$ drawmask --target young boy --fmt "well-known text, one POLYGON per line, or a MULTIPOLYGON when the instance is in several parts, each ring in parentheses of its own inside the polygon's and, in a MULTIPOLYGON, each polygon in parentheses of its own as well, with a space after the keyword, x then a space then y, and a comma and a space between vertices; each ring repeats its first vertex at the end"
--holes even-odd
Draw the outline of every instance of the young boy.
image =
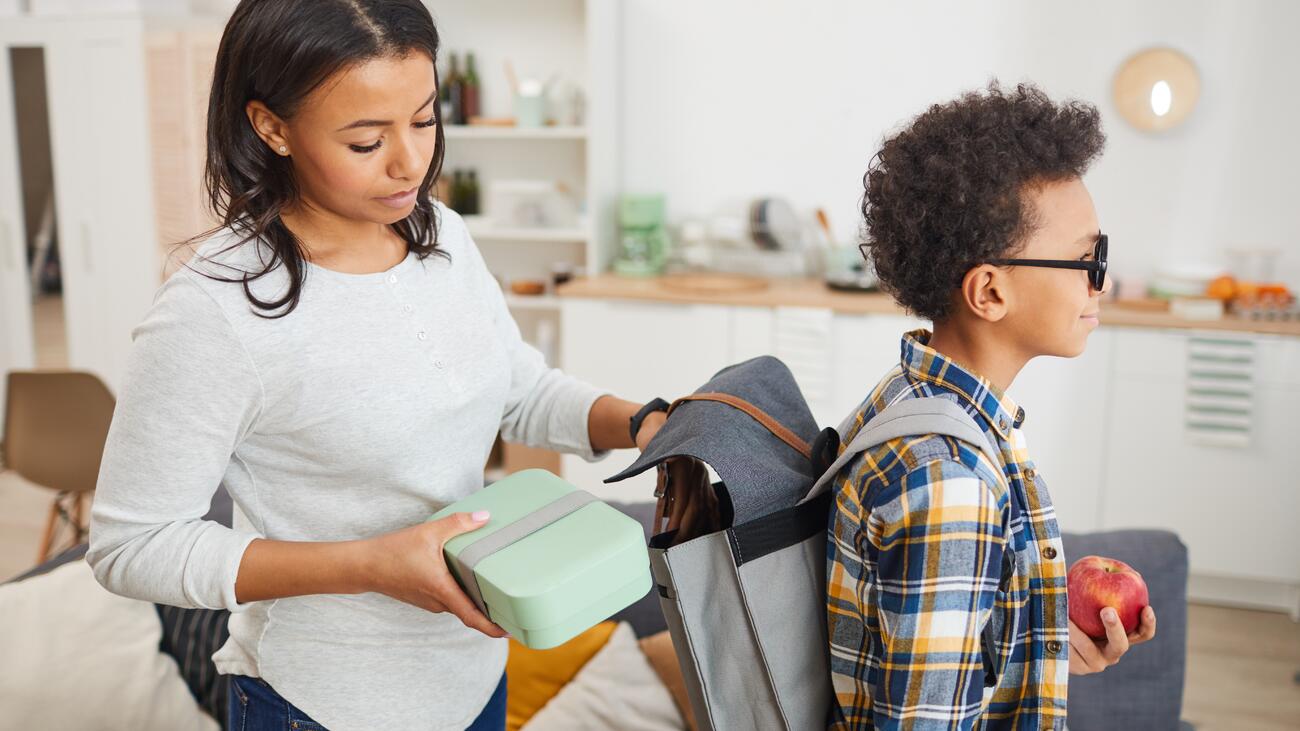
POLYGON ((1019 428, 1026 415, 1005 393, 1024 364, 1038 355, 1077 357, 1095 327, 1105 287, 1107 243, 1082 176, 1105 145, 1096 108, 1078 101, 1056 104, 1032 84, 1005 91, 994 85, 930 109, 884 143, 865 176, 866 253, 885 287, 908 311, 933 322, 933 333, 919 330, 902 336, 901 362, 871 391, 842 440, 846 443, 877 413, 902 400, 924 397, 947 398, 965 409, 999 450, 1001 464, 992 464, 977 446, 944 436, 916 435, 887 442, 858 456, 836 478, 828 551, 828 615, 835 704, 831 726, 850 729, 1063 729, 1066 716, 1067 674, 1093 674, 1113 664, 1132 646, 1155 636, 1155 614, 1147 607, 1138 630, 1127 636, 1110 608, 1102 612, 1108 639, 1094 642, 1067 620, 1066 562, 1050 498, 1027 453, 1019 428))

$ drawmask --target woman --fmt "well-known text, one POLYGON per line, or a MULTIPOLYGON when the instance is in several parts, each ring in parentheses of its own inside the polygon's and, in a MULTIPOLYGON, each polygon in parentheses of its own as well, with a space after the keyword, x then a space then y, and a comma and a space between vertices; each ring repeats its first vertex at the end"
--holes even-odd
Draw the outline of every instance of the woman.
MULTIPOLYGON (((88 557, 98 580, 111 591, 153 602, 231 609, 230 639, 213 657, 220 672, 230 675, 233 728, 504 728, 504 632, 477 611, 448 573, 440 551, 445 540, 483 525, 489 516, 460 514, 427 524, 428 515, 482 487, 482 471, 495 436, 596 458, 602 450, 634 446, 628 426, 639 405, 606 395, 547 366, 523 340, 460 217, 429 198, 444 155, 435 64, 440 39, 420 0, 243 0, 233 13, 220 44, 209 105, 206 179, 209 199, 225 223, 163 287, 138 330, 102 462, 88 557), (220 483, 237 506, 234 530, 201 519, 220 483)), ((661 412, 646 418, 637 436, 644 445, 664 419, 661 412)))

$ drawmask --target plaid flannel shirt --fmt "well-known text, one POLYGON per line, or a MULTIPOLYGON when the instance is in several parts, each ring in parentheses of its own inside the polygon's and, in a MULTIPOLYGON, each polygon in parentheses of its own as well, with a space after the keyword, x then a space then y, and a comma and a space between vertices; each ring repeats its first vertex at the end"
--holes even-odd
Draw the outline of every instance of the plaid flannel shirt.
POLYGON ((901 362, 878 385, 857 412, 842 441, 847 444, 869 419, 888 405, 907 398, 940 396, 962 405, 997 446, 1003 462, 994 466, 978 447, 947 437, 926 434, 896 439, 860 454, 835 478, 828 542, 828 622, 832 678, 836 701, 829 723, 835 729, 1009 729, 1039 731, 1064 728, 1068 678, 1067 567, 1049 494, 1027 454, 1021 431, 1025 413, 991 384, 927 346, 929 333, 923 330, 903 336, 901 362))

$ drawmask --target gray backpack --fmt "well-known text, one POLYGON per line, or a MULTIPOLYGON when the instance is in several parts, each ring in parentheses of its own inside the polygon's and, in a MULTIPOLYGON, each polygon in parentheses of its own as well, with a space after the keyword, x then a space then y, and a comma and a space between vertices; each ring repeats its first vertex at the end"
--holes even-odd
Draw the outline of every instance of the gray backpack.
MULTIPOLYGON (((874 417, 828 467, 798 504, 737 525, 676 542, 669 533, 653 537, 650 546, 651 568, 699 730, 753 729, 797 731, 825 728, 833 698, 830 678, 826 616, 826 537, 831 506, 829 485, 844 466, 862 451, 899 437, 933 434, 950 436, 979 448, 996 468, 1000 455, 969 414, 951 400, 930 397, 905 400, 892 405, 874 417)), ((773 421, 744 402, 732 404, 766 425, 773 421)), ((851 421, 837 431, 842 435, 851 421)))

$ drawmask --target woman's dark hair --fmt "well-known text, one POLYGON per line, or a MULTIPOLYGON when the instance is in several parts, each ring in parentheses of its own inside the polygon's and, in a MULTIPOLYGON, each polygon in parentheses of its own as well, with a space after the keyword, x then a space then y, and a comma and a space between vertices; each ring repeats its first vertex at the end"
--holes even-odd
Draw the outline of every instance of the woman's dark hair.
MULTIPOLYGON (((300 240, 282 223, 280 212, 299 198, 290 159, 274 153, 253 129, 244 111, 249 100, 259 100, 283 120, 291 118, 311 92, 337 72, 374 58, 398 58, 417 52, 428 56, 432 64, 436 59, 440 39, 428 9, 418 0, 241 0, 226 25, 217 54, 208 106, 205 187, 208 204, 221 222, 217 227, 180 244, 190 244, 228 226, 241 236, 226 252, 259 237, 272 249, 260 272, 241 272, 233 279, 200 272, 217 281, 239 282, 260 317, 277 318, 291 313, 299 302, 306 275, 305 257, 300 240), (253 295, 249 284, 280 267, 285 266, 291 284, 281 298, 264 301, 253 295)), ((437 246, 438 216, 430 191, 441 170, 445 147, 439 105, 434 101, 436 140, 433 161, 420 184, 413 212, 390 226, 422 260, 433 254, 449 256, 437 246)))
POLYGON ((883 286, 903 307, 920 317, 940 322, 950 314, 953 293, 969 270, 983 262, 1008 256, 1021 247, 1036 225, 1036 213, 1022 195, 1035 185, 1082 176, 1105 145, 1097 107, 1074 99, 1057 105, 1033 84, 1022 84, 1007 92, 994 79, 983 93, 971 91, 948 103, 933 106, 887 140, 871 162, 864 178, 864 248, 883 286))

